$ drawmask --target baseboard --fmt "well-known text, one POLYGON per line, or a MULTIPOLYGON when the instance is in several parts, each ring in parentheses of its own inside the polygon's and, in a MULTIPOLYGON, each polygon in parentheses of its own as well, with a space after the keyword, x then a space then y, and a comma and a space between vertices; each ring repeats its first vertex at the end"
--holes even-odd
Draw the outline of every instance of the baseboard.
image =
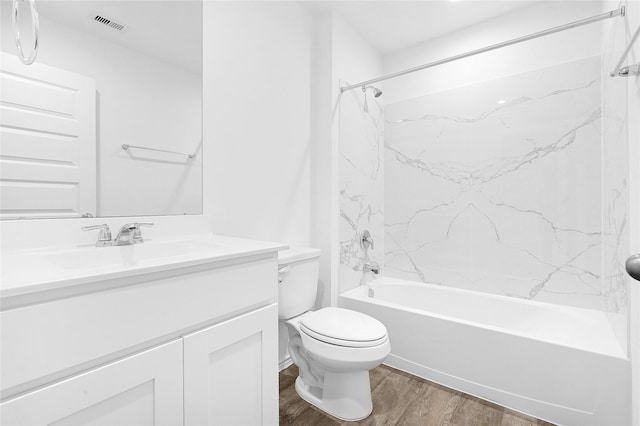
POLYGON ((287 357, 286 359, 279 363, 279 371, 281 371, 287 368, 293 364, 291 357, 287 357))

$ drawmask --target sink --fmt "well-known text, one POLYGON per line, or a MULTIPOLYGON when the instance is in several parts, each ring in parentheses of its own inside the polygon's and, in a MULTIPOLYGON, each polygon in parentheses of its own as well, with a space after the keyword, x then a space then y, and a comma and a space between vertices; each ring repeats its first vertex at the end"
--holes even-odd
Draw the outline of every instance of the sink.
POLYGON ((207 256, 225 251, 229 247, 204 241, 192 240, 185 240, 181 241, 166 241, 158 242, 150 241, 140 244, 105 247, 85 247, 66 250, 44 255, 44 259, 61 268, 68 269, 107 269, 115 266, 120 267, 134 266, 141 263, 149 263, 164 262, 172 258, 198 257, 207 256))

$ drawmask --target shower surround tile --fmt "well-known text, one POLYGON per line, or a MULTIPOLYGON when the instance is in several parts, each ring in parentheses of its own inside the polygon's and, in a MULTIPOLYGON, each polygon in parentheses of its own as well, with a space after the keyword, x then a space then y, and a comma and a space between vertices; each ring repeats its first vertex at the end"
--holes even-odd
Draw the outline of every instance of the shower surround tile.
POLYGON ((385 179, 384 183, 385 275, 534 300, 601 310, 603 306, 601 279, 602 257, 601 89, 600 58, 596 57, 406 100, 385 106, 385 179))
POLYGON ((628 104, 628 79, 616 77, 611 79, 607 75, 615 66, 627 44, 624 24, 612 25, 607 38, 608 45, 603 56, 603 73, 605 77, 603 81, 603 132, 604 148, 602 152, 603 172, 603 281, 604 307, 615 334, 626 353, 628 348, 629 288, 630 280, 624 268, 624 264, 631 249, 629 222, 630 203, 629 192, 629 140, 627 116, 628 104))
POLYGON ((367 92, 365 109, 365 96, 361 90, 351 90, 343 94, 340 103, 339 195, 340 211, 339 233, 340 243, 340 266, 339 279, 341 292, 355 287, 373 278, 372 274, 363 272, 362 267, 365 262, 374 262, 382 266, 384 262, 384 217, 383 213, 384 197, 384 109, 378 98, 374 98, 371 92, 367 92), (369 230, 374 241, 374 247, 366 251, 360 246, 360 239, 364 230, 369 230))

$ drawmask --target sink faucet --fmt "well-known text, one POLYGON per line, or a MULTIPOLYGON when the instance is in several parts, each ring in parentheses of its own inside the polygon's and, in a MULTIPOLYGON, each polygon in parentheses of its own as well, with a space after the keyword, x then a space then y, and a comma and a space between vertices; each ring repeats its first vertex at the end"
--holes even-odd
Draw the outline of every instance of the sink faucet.
POLYGON ((81 227, 83 231, 95 230, 99 230, 98 239, 96 243, 96 247, 103 247, 112 245, 111 237, 112 239, 110 228, 106 223, 101 225, 97 225, 81 227))
POLYGON ((134 244, 143 243, 144 241, 142 237, 141 230, 140 228, 143 226, 153 226, 153 223, 129 223, 122 226, 116 237, 113 241, 113 245, 119 246, 122 245, 130 245, 134 244))

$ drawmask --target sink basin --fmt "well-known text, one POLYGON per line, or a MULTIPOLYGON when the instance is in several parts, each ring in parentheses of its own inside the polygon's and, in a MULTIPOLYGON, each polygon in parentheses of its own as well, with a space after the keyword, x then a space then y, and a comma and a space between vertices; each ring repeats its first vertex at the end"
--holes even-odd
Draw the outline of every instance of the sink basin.
POLYGON ((172 258, 198 257, 207 256, 226 251, 229 247, 204 241, 192 240, 184 240, 182 241, 169 241, 155 242, 151 241, 140 244, 106 247, 90 247, 76 248, 44 255, 44 259, 61 268, 68 269, 107 269, 113 267, 121 267, 134 266, 138 264, 164 262, 172 258))
POLYGON ((55 297, 54 291, 65 289, 64 296, 84 291, 81 287, 85 284, 106 282, 121 278, 126 279, 136 276, 225 261, 237 258, 272 253, 276 250, 286 248, 287 245, 206 234, 200 234, 169 239, 147 240, 141 244, 120 246, 98 247, 93 245, 53 247, 22 250, 4 250, 0 251, 2 268, 0 268, 0 306, 18 306, 24 299, 24 303, 29 303, 31 295, 48 293, 44 297, 55 297))

